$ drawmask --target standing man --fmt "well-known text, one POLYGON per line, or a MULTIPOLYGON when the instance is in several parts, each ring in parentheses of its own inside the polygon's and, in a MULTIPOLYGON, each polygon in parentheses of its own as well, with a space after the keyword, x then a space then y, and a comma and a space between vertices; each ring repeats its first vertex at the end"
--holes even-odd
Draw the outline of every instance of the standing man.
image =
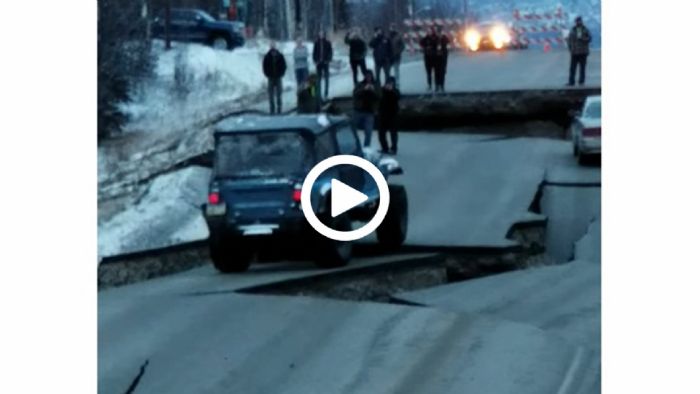
POLYGON ((389 37, 391 49, 391 59, 393 71, 393 76, 395 79, 396 88, 400 86, 400 66, 402 54, 405 49, 405 44, 403 38, 401 34, 397 29, 396 24, 392 23, 390 26, 390 30, 389 37))
MULTIPOLYGON (((431 27, 427 35, 421 39, 419 43, 423 51, 424 57, 424 61, 427 77, 428 91, 432 90, 433 73, 436 71, 436 62, 438 41, 438 37, 433 27, 431 27)), ((437 82, 437 75, 436 77, 436 84, 437 82)))
POLYGON ((367 69, 365 61, 367 46, 364 40, 361 38, 357 29, 352 29, 345 37, 345 42, 349 47, 349 58, 353 76, 354 86, 357 86, 358 82, 358 67, 362 73, 359 75, 363 76, 367 73, 367 69))
POLYGON ((333 52, 331 42, 326 37, 325 31, 321 31, 317 39, 314 44, 313 53, 313 60, 316 65, 317 75, 319 79, 319 84, 325 81, 324 99, 327 99, 329 92, 329 66, 333 56, 333 52))
POLYGON ((286 71, 286 62, 283 55, 277 50, 275 41, 270 41, 270 48, 263 60, 263 72, 268 80, 268 92, 271 114, 280 114, 282 105, 281 97, 282 95, 282 79, 286 71))
POLYGON ((301 37, 297 37, 296 45, 293 51, 293 55, 295 74, 298 89, 301 88, 304 83, 309 75, 309 67, 308 60, 309 52, 301 37))
POLYGON ((582 86, 585 82, 585 72, 587 57, 589 53, 589 46, 591 39, 590 31, 587 28, 582 21, 582 19, 579 15, 575 20, 575 25, 569 34, 567 42, 571 57, 570 65, 568 86, 574 86, 576 70, 577 66, 579 69, 579 73, 578 84, 582 86))
POLYGON ((379 103, 379 125, 378 129, 379 133, 379 140, 382 153, 397 154, 398 135, 397 126, 397 121, 399 109, 400 92, 395 85, 395 79, 391 76, 387 81, 381 92, 381 97, 379 103), (391 147, 388 146, 386 136, 388 130, 391 137, 391 147))
POLYGON ((391 60, 391 46, 388 38, 380 27, 376 27, 374 31, 374 36, 369 45, 373 50, 373 54, 375 65, 375 74, 377 86, 381 85, 381 73, 383 70, 385 77, 385 81, 389 78, 390 74, 391 60))
POLYGON ((372 132, 374 128, 374 115, 378 99, 378 95, 372 73, 369 69, 365 74, 365 78, 354 90, 353 94, 354 122, 354 126, 356 130, 364 130, 364 146, 369 147, 371 143, 372 132))
POLYGON ((437 43, 435 61, 435 92, 445 92, 444 83, 445 85, 445 76, 446 74, 450 39, 442 30, 442 26, 437 26, 437 43))

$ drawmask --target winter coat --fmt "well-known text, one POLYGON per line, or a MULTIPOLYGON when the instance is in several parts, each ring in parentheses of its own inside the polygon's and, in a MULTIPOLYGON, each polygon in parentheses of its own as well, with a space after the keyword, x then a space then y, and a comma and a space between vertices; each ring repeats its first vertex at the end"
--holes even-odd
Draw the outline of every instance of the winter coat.
POLYGON ((589 45, 592 39, 589 30, 583 25, 579 26, 574 26, 569 33, 567 42, 569 50, 572 55, 589 55, 589 45))
POLYGON ((363 81, 354 89, 353 98, 354 110, 358 112, 374 114, 379 97, 374 84, 363 81))
POLYGON ((442 34, 438 36, 437 37, 436 55, 438 58, 442 58, 446 59, 449 53, 449 48, 450 40, 448 36, 444 34, 442 34))
POLYGON ((276 49, 270 49, 263 59, 263 72, 266 77, 270 79, 278 79, 283 77, 286 71, 286 62, 283 55, 276 49))
POLYGON ((398 115, 399 109, 399 102, 401 95, 399 89, 395 88, 390 90, 386 88, 382 88, 380 101, 379 102, 379 114, 380 118, 389 119, 394 119, 398 115))
POLYGON ((376 36, 370 41, 369 45, 373 50, 373 55, 375 64, 379 64, 383 65, 391 62, 391 45, 387 35, 381 34, 376 36))
POLYGON ((430 60, 434 59, 437 55, 438 51, 438 47, 439 37, 435 34, 429 34, 422 38, 419 43, 423 51, 424 56, 426 60, 430 60))
POLYGON ((301 46, 296 46, 293 51, 294 69, 309 69, 308 60, 308 49, 305 44, 301 46))
POLYGON ((315 41, 313 49, 313 60, 315 64, 323 63, 327 64, 330 63, 333 58, 333 51, 331 43, 329 40, 320 38, 315 41))
POLYGON ((345 38, 345 42, 349 47, 349 56, 351 61, 359 61, 363 60, 366 56, 367 48, 365 41, 358 37, 352 38, 347 34, 345 38))
POLYGON ((396 31, 392 31, 389 36, 390 40, 391 50, 391 59, 392 63, 396 63, 401 61, 402 52, 403 52, 405 48, 405 44, 403 38, 400 33, 396 31))

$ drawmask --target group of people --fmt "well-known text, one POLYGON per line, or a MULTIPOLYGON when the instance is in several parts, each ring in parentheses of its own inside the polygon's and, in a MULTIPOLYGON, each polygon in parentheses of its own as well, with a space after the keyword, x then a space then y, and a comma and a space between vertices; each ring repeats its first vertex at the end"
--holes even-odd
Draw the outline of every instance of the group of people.
MULTIPOLYGON (((301 38, 297 39, 297 43, 293 51, 293 62, 299 98, 302 98, 302 102, 298 104, 301 112, 319 112, 321 102, 321 83, 325 82, 324 98, 328 99, 330 75, 329 77, 330 64, 333 58, 333 50, 331 42, 327 38, 325 32, 321 32, 314 43, 312 57, 316 68, 315 73, 310 73, 308 60, 309 56, 308 49, 301 38)), ((275 42, 271 41, 270 48, 263 59, 263 72, 268 81, 268 95, 271 114, 280 114, 282 110, 282 95, 283 89, 282 80, 287 70, 287 64, 283 54, 278 50, 275 42)))
POLYGON ((445 78, 447 67, 450 39, 443 31, 441 25, 436 28, 431 27, 427 35, 420 40, 419 44, 423 52, 425 69, 426 69, 428 90, 432 92, 434 83, 434 92, 444 92, 445 78))
MULTIPOLYGON (((376 27, 372 38, 366 43, 358 29, 353 29, 344 37, 349 49, 349 60, 355 87, 353 94, 354 106, 353 122, 356 129, 364 131, 364 146, 370 146, 375 125, 375 117, 382 152, 396 153, 398 140, 397 125, 400 98, 399 81, 401 59, 405 46, 402 36, 392 23, 387 35, 381 27, 376 27), (366 62, 368 48, 372 49, 374 72, 368 69, 366 62), (391 137, 391 145, 387 141, 387 132, 391 137)), ((297 84, 298 113, 316 113, 321 111, 322 97, 327 99, 329 94, 329 70, 333 57, 333 47, 323 30, 314 42, 311 57, 315 65, 315 73, 310 73, 309 51, 300 37, 293 51, 294 70, 297 84)), ((431 29, 419 42, 423 52, 428 91, 444 92, 450 39, 439 26, 431 29)), ((268 80, 268 90, 271 114, 280 114, 282 106, 282 80, 287 67, 284 57, 273 41, 263 60, 263 71, 268 80)), ((579 70, 578 84, 583 84, 585 80, 585 70, 591 36, 579 16, 567 40, 571 56, 571 61, 568 85, 574 85, 576 71, 579 70)))
MULTIPOLYGON (((353 94, 354 102, 354 115, 352 120, 355 128, 364 132, 364 147, 371 144, 375 123, 379 132, 379 141, 383 153, 396 153, 398 141, 397 123, 400 95, 398 84, 401 59, 405 46, 402 36, 392 23, 387 35, 381 27, 376 27, 372 38, 367 43, 361 36, 358 29, 352 29, 345 37, 345 42, 349 48, 349 60, 355 87, 353 94), (374 73, 367 68, 366 60, 368 48, 372 49, 374 64, 374 73), (390 134, 390 145, 387 139, 387 133, 390 134), (382 86, 382 73, 385 81, 382 86)), ((292 54, 295 77, 297 85, 297 113, 316 113, 321 111, 322 97, 327 100, 329 93, 329 71, 333 56, 333 47, 323 30, 314 42, 311 58, 315 65, 315 73, 310 72, 309 61, 309 50, 302 39, 298 38, 292 54)), ((269 50, 263 58, 263 72, 268 80, 268 94, 271 114, 280 114, 282 110, 282 80, 287 70, 287 64, 283 54, 277 48, 276 43, 272 40, 269 50)), ((434 46, 435 57, 446 47, 434 46)), ((431 64, 440 64, 439 61, 434 61, 431 53, 431 64)), ((436 87, 440 80, 436 72, 436 87)), ((432 48, 432 40, 425 44, 432 48)))
MULTIPOLYGON (((362 37, 358 29, 352 29, 345 37, 345 42, 349 48, 349 63, 352 71, 355 87, 363 79, 368 70, 366 62, 368 47, 372 50, 376 78, 375 82, 377 87, 381 86, 381 73, 386 81, 392 76, 398 87, 401 58, 406 46, 402 36, 397 29, 395 24, 391 24, 388 34, 380 27, 375 27, 373 36, 367 43, 362 37)), ((292 54, 295 76, 297 85, 298 107, 301 112, 319 112, 322 100, 328 98, 330 81, 330 66, 334 56, 333 47, 325 32, 321 31, 314 42, 311 58, 315 66, 315 73, 310 72, 309 57, 309 51, 302 38, 298 38, 292 54)), ((286 60, 273 41, 263 60, 263 72, 268 80, 268 92, 271 114, 281 114, 282 102, 282 81, 287 69, 286 60)))
POLYGON ((400 91, 396 85, 396 79, 390 75, 386 78, 384 86, 378 89, 372 71, 366 70, 364 78, 355 88, 353 94, 353 123, 356 130, 362 130, 364 134, 363 146, 367 147, 371 146, 372 136, 375 126, 375 119, 377 119, 376 125, 379 133, 379 140, 382 153, 396 154, 398 149, 398 135, 397 124, 399 109, 400 91), (387 142, 387 131, 391 137, 391 146, 387 142))

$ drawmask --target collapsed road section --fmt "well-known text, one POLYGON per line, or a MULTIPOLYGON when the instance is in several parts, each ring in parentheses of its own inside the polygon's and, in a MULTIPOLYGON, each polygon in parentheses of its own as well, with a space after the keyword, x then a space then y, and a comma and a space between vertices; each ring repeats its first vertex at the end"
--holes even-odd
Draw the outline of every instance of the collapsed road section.
MULTIPOLYGON (((558 89, 472 92, 441 94, 411 94, 402 97, 399 115, 398 126, 401 131, 422 130, 439 130, 453 128, 462 128, 466 126, 487 126, 522 123, 536 121, 549 121, 565 127, 571 122, 572 110, 580 108, 587 96, 602 94, 600 88, 580 88, 578 89, 558 89)), ((353 97, 339 97, 331 99, 330 113, 347 114, 353 113, 353 97)), ((508 136, 529 136, 523 128, 513 127, 509 129, 508 136)), ((566 137, 561 133, 560 138, 566 137)))

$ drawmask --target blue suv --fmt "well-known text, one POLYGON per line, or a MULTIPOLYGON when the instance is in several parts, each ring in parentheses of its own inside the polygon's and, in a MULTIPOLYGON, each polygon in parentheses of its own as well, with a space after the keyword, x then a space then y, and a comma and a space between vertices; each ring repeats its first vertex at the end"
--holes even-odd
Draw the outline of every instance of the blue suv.
MULTIPOLYGON (((171 10, 170 25, 170 36, 172 41, 199 43, 212 46, 217 49, 227 49, 231 50, 244 45, 245 41, 243 33, 244 29, 244 24, 240 22, 219 21, 204 11, 196 9, 187 9, 177 8, 171 10)), ((165 20, 164 13, 160 13, 153 21, 152 28, 152 36, 155 38, 165 39, 165 20)))
MULTIPOLYGON (((321 115, 261 116, 246 115, 223 120, 215 126, 213 168, 209 189, 208 203, 203 206, 203 213, 208 225, 210 254, 214 265, 220 272, 239 272, 247 270, 257 252, 302 249, 308 257, 309 251, 319 267, 329 268, 347 265, 352 255, 352 243, 332 240, 318 234, 306 221, 301 208, 301 186, 308 172, 320 161, 339 154, 356 155, 373 163, 388 181, 389 176, 402 174, 402 170, 395 158, 361 148, 360 142, 347 118, 321 115)), ((328 227, 341 231, 351 230, 352 221, 369 221, 375 214, 379 201, 379 192, 376 184, 370 175, 358 167, 341 165, 329 168, 316 179, 311 192, 311 205, 318 218, 328 227), (331 216, 330 186, 333 177, 370 197, 362 204, 336 217, 331 216)), ((408 219, 408 205, 406 191, 402 185, 389 184, 390 202, 388 213, 376 232, 379 243, 386 248, 398 248, 406 238, 408 219)))

